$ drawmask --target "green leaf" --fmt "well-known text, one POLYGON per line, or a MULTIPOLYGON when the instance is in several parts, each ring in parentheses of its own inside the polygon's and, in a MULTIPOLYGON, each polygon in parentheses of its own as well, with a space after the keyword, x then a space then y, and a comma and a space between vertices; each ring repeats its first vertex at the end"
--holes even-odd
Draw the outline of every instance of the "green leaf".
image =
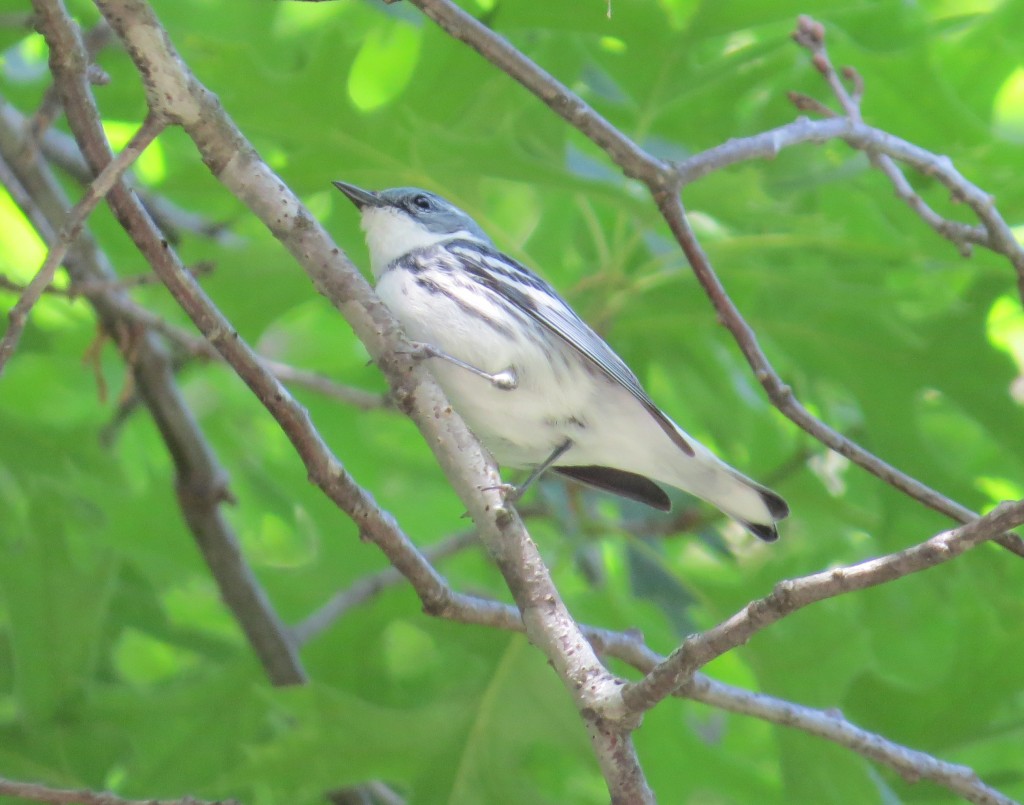
POLYGON ((365 112, 376 110, 388 104, 401 94, 411 80, 419 58, 422 38, 419 26, 395 22, 388 25, 375 28, 369 33, 354 60, 348 78, 348 92, 352 102, 358 110, 365 112))

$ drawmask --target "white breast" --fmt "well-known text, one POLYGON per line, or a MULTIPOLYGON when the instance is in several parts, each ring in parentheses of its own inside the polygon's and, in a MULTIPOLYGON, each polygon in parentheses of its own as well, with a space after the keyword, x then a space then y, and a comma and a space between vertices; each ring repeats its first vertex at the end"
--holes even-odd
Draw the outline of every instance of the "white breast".
POLYGON ((526 466, 542 461, 564 437, 560 429, 551 425, 577 415, 597 393, 594 375, 584 371, 577 360, 564 361, 557 346, 553 355, 543 354, 533 339, 512 337, 489 326, 467 310, 466 302, 453 295, 434 293, 418 284, 412 273, 395 267, 380 276, 375 290, 399 321, 410 339, 426 342, 484 371, 495 373, 511 368, 518 374, 519 386, 512 391, 497 389, 488 381, 442 359, 430 359, 429 366, 457 410, 503 465, 526 466))

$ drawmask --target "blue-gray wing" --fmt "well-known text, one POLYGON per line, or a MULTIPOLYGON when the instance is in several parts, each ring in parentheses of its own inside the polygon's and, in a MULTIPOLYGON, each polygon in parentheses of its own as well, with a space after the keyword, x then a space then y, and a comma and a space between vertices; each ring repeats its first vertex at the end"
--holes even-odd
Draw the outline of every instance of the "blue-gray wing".
POLYGON ((469 274, 479 283, 520 309, 587 359, 607 377, 630 392, 642 405, 671 439, 688 455, 693 456, 694 450, 675 425, 658 407, 644 390, 633 372, 599 335, 578 316, 547 282, 522 265, 488 245, 474 241, 453 241, 446 244, 449 252, 458 258, 469 274))

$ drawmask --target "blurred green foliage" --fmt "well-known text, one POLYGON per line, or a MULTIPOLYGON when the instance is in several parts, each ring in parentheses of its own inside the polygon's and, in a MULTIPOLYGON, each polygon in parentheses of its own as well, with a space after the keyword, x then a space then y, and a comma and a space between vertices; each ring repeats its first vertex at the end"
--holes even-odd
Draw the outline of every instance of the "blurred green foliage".
MULTIPOLYGON (((108 346, 98 367, 112 394, 101 400, 94 369, 82 361, 97 333, 87 304, 44 298, 0 383, 0 775, 147 797, 237 797, 253 805, 319 803, 327 789, 383 778, 416 802, 598 803, 608 797, 582 728, 556 677, 522 637, 428 620, 407 588, 393 589, 352 613, 302 650, 313 684, 301 690, 272 690, 223 605, 176 508, 170 462, 148 417, 133 415, 110 448, 99 444, 125 382, 123 364, 108 346)), ((645 511, 550 482, 538 492, 556 515, 530 525, 575 615, 608 628, 640 628, 654 648, 667 653, 687 631, 712 625, 783 579, 899 549, 949 526, 943 519, 826 452, 770 407, 641 189, 524 90, 403 4, 153 0, 177 48, 258 149, 362 266, 367 262, 355 214, 328 182, 339 178, 374 188, 416 183, 442 193, 472 213, 507 251, 539 268, 618 349, 661 403, 685 427, 753 476, 773 482, 795 511, 776 546, 753 545, 722 520, 707 519, 696 534, 636 538, 652 525, 645 511)), ((705 178, 683 195, 707 252, 777 368, 812 411, 897 466, 977 510, 1024 493, 1024 426, 1019 393, 1024 351, 1024 321, 1008 262, 983 251, 966 261, 915 218, 862 156, 838 144, 797 149, 705 178)), ((807 56, 788 39, 799 12, 822 19, 835 62, 855 65, 866 81, 865 118, 954 162, 965 175, 993 194, 1010 225, 1024 226, 1022 0, 803 2, 467 0, 467 6, 648 149, 677 158, 793 119, 787 89, 831 100, 807 56)), ((717 678, 812 706, 838 708, 859 725, 973 768, 1013 797, 1024 798, 1024 563, 988 545, 936 570, 800 611, 708 668, 717 678)), ((193 364, 179 378, 203 429, 228 469, 238 504, 227 512, 260 579, 285 619, 292 623, 385 561, 311 485, 287 442, 247 389, 222 367, 193 364)), ((912 786, 851 753, 808 736, 673 700, 652 711, 636 736, 641 758, 661 801, 707 804, 953 801, 928 782, 912 786)), ((244 337, 272 356, 377 391, 384 385, 351 332, 280 247, 209 174, 182 131, 167 131, 137 170, 144 181, 182 206, 233 226, 241 246, 184 236, 183 259, 217 264, 204 286, 244 337)), ((391 413, 362 413, 300 390, 318 426, 349 469, 422 545, 464 528, 460 507, 412 425, 391 413)), ((49 84, 42 38, 21 28, 0 30, 4 99, 31 114, 49 84)), ((98 59, 113 81, 95 90, 112 138, 122 142, 144 116, 144 99, 127 54, 109 46, 98 59)), ((26 282, 45 252, 9 199, 0 195, 0 274, 26 282)), ((448 561, 443 572, 457 588, 508 598, 493 567, 473 551, 448 561)), ((90 223, 115 265, 127 276, 146 269, 104 209, 90 223)), ((135 298, 174 322, 186 322, 160 288, 140 288, 135 298)), ((912 183, 942 213, 963 216, 933 180, 914 175, 912 183)), ((98 19, 88 0, 67 0, 85 27, 98 19)), ((3 0, 0 13, 24 10, 20 0, 3 0)))

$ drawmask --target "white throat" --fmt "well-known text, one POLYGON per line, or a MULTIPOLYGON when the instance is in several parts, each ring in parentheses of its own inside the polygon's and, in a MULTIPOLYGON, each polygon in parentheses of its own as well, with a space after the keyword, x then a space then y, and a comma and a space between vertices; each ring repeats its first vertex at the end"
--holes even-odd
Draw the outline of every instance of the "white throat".
POLYGON ((412 251, 424 248, 446 241, 460 238, 479 239, 469 232, 461 231, 454 233, 438 233, 427 230, 409 216, 393 208, 366 207, 362 212, 361 225, 366 235, 366 242, 369 250, 372 273, 376 279, 386 270, 391 263, 412 251))

